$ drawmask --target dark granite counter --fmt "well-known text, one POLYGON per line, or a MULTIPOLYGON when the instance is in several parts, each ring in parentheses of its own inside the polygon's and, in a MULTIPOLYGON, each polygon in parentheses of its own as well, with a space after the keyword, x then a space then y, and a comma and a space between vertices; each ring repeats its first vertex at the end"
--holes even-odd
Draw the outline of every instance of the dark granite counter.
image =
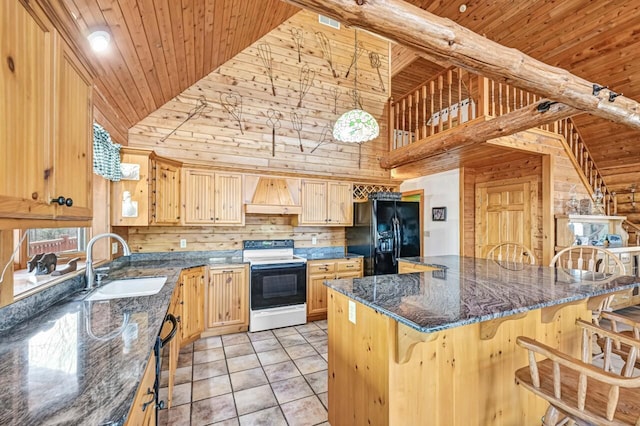
POLYGON ((454 256, 436 256, 422 258, 400 258, 407 261, 444 268, 435 271, 396 275, 385 275, 327 281, 327 286, 349 297, 421 332, 427 333, 507 316, 531 310, 640 286, 640 277, 622 276, 594 281, 580 281, 578 271, 569 271, 543 266, 496 262, 491 260, 454 256))
POLYGON ((0 406, 0 424, 5 425, 84 425, 121 424, 125 419, 163 323, 172 294, 182 269, 216 263, 243 263, 241 258, 226 258, 218 260, 209 258, 186 258, 182 260, 150 260, 113 262, 105 283, 117 278, 148 276, 167 276, 167 282, 157 295, 89 302, 84 300, 90 292, 75 293, 39 314, 17 325, 0 335, 0 406))

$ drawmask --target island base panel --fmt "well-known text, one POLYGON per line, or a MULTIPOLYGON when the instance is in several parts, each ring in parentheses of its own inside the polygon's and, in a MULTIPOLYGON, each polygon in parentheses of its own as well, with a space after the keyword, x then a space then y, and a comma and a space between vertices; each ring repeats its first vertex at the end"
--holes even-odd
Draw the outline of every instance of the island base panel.
POLYGON ((546 402, 515 384, 514 371, 528 364, 527 353, 515 344, 516 336, 525 335, 576 356, 580 356, 580 335, 574 321, 578 318, 588 320, 592 317, 585 300, 577 304, 568 304, 560 309, 550 322, 544 324, 540 309, 530 311, 523 315, 514 315, 512 320, 503 321, 489 340, 483 335, 481 322, 440 331, 414 346, 407 361, 403 363, 396 362, 396 345, 401 338, 397 321, 355 301, 356 323, 349 322, 349 298, 329 288, 329 421, 333 426, 354 425, 435 425, 450 426, 489 425, 538 425, 547 407, 546 402))

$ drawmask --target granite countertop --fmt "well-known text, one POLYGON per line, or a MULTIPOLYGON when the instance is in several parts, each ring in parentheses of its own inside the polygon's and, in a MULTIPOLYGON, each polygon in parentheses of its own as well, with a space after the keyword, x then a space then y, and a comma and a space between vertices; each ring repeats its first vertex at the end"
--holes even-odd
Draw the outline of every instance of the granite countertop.
POLYGON ((344 254, 326 253, 322 253, 318 254, 313 254, 306 256, 307 260, 334 260, 332 259, 340 260, 356 258, 362 258, 363 256, 358 254, 348 253, 344 254))
POLYGON ((577 276, 582 271, 567 271, 549 267, 456 256, 435 256, 422 258, 403 258, 399 259, 429 265, 447 267, 434 271, 395 275, 384 275, 326 281, 327 286, 416 330, 427 333, 506 316, 531 310, 582 299, 619 290, 630 289, 640 284, 640 277, 620 276, 592 282, 580 281, 577 276))
MULTIPOLYGON (((121 424, 126 418, 157 337, 160 332, 173 291, 182 269, 217 263, 214 259, 203 259, 124 261, 115 262, 105 283, 117 278, 148 276, 167 276, 167 282, 157 295, 96 301, 84 301, 90 292, 77 293, 0 335, 0 387, 3 391, 0 397, 0 424, 22 425, 33 424, 84 424, 88 425, 121 424)), ((238 258, 225 258, 218 262, 244 263, 238 258)))

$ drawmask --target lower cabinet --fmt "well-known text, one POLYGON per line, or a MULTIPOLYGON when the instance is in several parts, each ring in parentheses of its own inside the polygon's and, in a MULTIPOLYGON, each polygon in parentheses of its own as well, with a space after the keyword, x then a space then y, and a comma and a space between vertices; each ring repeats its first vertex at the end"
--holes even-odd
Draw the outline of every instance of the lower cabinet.
MULTIPOLYGON (((172 407, 172 394, 175 383, 175 375, 177 368, 178 361, 181 344, 182 329, 181 320, 182 309, 183 303, 182 292, 183 286, 179 282, 176 287, 167 313, 173 315, 178 322, 178 328, 168 347, 165 347, 164 351, 168 351, 168 375, 168 390, 166 404, 167 409, 172 407)), ((166 320, 159 336, 163 339, 167 339, 172 329, 172 324, 166 320)))
POLYGON ((249 302, 248 265, 222 265, 209 267, 209 279, 206 288, 206 298, 205 313, 206 321, 204 334, 209 336, 247 331, 249 323, 249 302))
POLYGON ((307 321, 312 321, 326 319, 327 315, 327 288, 323 283, 328 280, 347 278, 357 278, 363 276, 362 258, 350 258, 346 259, 311 260, 307 262, 307 321))
POLYGON ((410 262, 402 261, 398 261, 398 273, 401 274, 405 273, 424 272, 438 270, 438 268, 430 266, 418 264, 410 262))
POLYGON ((156 426, 156 402, 154 390, 154 385, 156 374, 156 363, 155 354, 152 353, 146 368, 141 382, 135 396, 133 404, 131 408, 125 424, 127 426, 156 426))
POLYGON ((182 292, 181 335, 182 342, 187 343, 199 338, 204 329, 204 308, 205 276, 205 267, 197 267, 183 270, 180 277, 180 284, 182 292))

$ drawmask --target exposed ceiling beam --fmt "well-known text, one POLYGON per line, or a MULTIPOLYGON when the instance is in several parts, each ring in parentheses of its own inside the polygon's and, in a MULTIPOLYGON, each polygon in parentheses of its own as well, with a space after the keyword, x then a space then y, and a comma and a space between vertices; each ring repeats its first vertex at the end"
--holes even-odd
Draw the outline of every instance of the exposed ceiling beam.
POLYGON ((543 105, 548 101, 543 100, 538 104, 528 106, 486 121, 475 120, 456 127, 454 131, 446 131, 438 133, 425 140, 417 142, 395 150, 379 160, 382 168, 389 169, 400 166, 449 151, 503 136, 509 135, 578 114, 580 111, 567 105, 558 103, 550 105, 548 111, 544 112, 538 111, 538 105, 543 105))
POLYGON ((551 66, 528 56, 517 50, 503 46, 477 34, 449 20, 437 16, 401 0, 284 0, 289 3, 329 16, 346 24, 359 27, 426 54, 447 60, 453 64, 473 72, 544 96, 584 111, 640 130, 640 103, 619 95, 612 103, 608 99, 610 91, 602 90, 597 97, 593 95, 593 83, 574 75, 563 69, 551 66))

